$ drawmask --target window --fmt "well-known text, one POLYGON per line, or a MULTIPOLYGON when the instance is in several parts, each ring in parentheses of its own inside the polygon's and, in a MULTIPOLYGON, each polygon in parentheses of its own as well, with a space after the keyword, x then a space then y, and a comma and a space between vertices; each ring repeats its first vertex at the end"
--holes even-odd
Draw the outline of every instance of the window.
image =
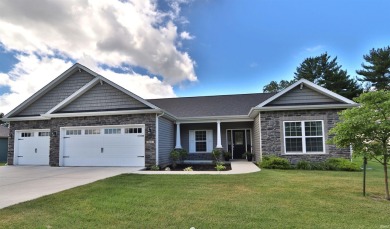
POLYGON ((121 134, 121 129, 119 128, 112 128, 108 129, 104 129, 104 134, 121 134))
POLYGON ((324 153, 324 140, 323 125, 323 121, 285 121, 284 124, 284 131, 285 153, 324 153))
POLYGON ((85 135, 96 135, 100 134, 100 129, 86 129, 85 131, 85 135))
POLYGON ((81 135, 82 133, 82 131, 80 130, 66 130, 66 135, 81 135))
POLYGON ((200 153, 211 152, 213 148, 213 137, 212 130, 190 130, 189 133, 189 151, 190 153, 194 153, 198 152, 200 153))
POLYGON ((142 133, 142 128, 125 128, 125 134, 140 133, 142 133))
POLYGON ((50 136, 50 132, 46 131, 44 132, 39 132, 38 135, 40 137, 46 136, 50 136))
POLYGON ((207 148, 206 137, 206 131, 195 131, 195 151, 198 152, 206 152, 207 148))
POLYGON ((34 133, 30 132, 22 132, 21 135, 21 137, 33 137, 34 135, 34 133))

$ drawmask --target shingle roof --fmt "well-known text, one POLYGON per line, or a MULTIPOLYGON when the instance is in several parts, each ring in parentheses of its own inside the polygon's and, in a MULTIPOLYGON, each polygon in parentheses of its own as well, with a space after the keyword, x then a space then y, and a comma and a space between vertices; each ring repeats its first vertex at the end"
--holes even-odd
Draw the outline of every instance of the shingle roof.
POLYGON ((227 95, 211 96, 189 97, 176 98, 158 99, 149 99, 147 101, 168 112, 178 117, 191 117, 214 116, 246 115, 248 115, 251 108, 256 106, 267 99, 274 95, 276 93, 257 93, 253 94, 245 94, 227 95))
POLYGON ((8 137, 9 133, 9 128, 8 128, 4 126, 1 126, 0 124, 0 138, 3 138, 8 137))

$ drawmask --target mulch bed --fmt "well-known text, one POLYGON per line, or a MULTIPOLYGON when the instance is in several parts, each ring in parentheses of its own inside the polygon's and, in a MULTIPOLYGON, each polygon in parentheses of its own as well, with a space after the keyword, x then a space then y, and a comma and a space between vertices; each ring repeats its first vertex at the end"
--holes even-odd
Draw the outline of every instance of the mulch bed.
MULTIPOLYGON (((193 171, 217 171, 215 167, 217 166, 214 164, 179 164, 176 166, 177 167, 173 169, 172 166, 168 166, 170 169, 170 171, 182 171, 186 168, 188 167, 192 167, 193 171)), ((222 171, 227 171, 231 170, 231 165, 229 164, 224 164, 226 168, 227 169, 222 171)), ((165 171, 165 166, 164 168, 160 168, 160 171, 165 171)), ((150 168, 145 169, 148 170, 150 170, 150 168)))
MULTIPOLYGON (((217 171, 215 167, 217 166, 214 164, 178 164, 174 170, 170 165, 171 171, 182 171, 186 168, 188 167, 192 167, 193 171, 217 171)), ((226 171, 231 170, 231 165, 229 164, 223 164, 226 166, 226 170, 223 171, 226 171)))

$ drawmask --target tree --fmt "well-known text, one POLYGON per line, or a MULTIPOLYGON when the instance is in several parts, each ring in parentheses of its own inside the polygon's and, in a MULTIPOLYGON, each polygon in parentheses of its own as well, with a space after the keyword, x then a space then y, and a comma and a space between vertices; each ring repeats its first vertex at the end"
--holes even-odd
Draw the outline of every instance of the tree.
POLYGON ((1 119, 2 118, 4 117, 4 113, 2 113, 0 112, 0 125, 4 125, 5 124, 1 119))
POLYGON ((361 94, 355 101, 359 103, 360 106, 345 110, 340 113, 340 121, 329 131, 330 135, 334 135, 329 141, 339 147, 348 147, 352 146, 353 152, 355 156, 363 156, 377 161, 383 165, 384 170, 386 199, 390 201, 388 182, 388 169, 390 154, 390 91, 372 91, 361 94))
POLYGON ((363 56, 364 60, 369 64, 362 63, 363 70, 357 70, 356 73, 363 76, 363 78, 359 80, 368 83, 368 87, 375 87, 376 90, 390 90, 390 46, 376 49, 371 49, 369 54, 363 56))
POLYGON ((356 80, 350 78, 346 70, 341 69, 342 66, 337 64, 337 57, 333 58, 326 53, 319 56, 306 58, 300 65, 296 70, 294 78, 295 80, 299 80, 303 78, 315 83, 327 89, 343 96, 350 99, 356 97, 361 94, 363 90, 356 80))
POLYGON ((287 80, 281 80, 279 83, 275 81, 272 81, 268 84, 263 87, 263 92, 265 93, 278 92, 289 86, 295 82, 294 80, 289 81, 287 80))

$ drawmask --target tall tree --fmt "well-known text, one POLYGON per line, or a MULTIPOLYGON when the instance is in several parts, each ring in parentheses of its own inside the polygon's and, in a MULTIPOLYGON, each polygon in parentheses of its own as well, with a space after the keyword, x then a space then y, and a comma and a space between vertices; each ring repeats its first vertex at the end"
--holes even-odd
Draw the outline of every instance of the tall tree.
POLYGON ((363 90, 356 80, 352 79, 348 74, 346 70, 341 69, 342 66, 337 64, 337 57, 332 58, 326 53, 319 56, 306 58, 300 65, 296 70, 294 78, 296 80, 302 79, 302 78, 306 79, 345 97, 351 99, 361 94, 363 90))
POLYGON ((388 182, 388 168, 390 156, 390 91, 373 91, 361 94, 355 101, 359 103, 360 106, 345 110, 340 113, 340 121, 328 132, 333 136, 330 141, 332 143, 339 147, 348 147, 352 146, 354 155, 367 157, 369 159, 374 159, 383 165, 385 180, 385 187, 386 199, 390 201, 388 182))
POLYGON ((390 90, 390 46, 376 49, 371 49, 368 55, 363 56, 364 60, 369 64, 362 63, 362 70, 357 70, 356 73, 364 77, 359 80, 368 83, 368 87, 375 87, 376 90, 390 90))
POLYGON ((272 81, 268 84, 263 87, 263 92, 265 93, 278 92, 289 86, 295 82, 295 80, 287 81, 289 80, 282 80, 278 83, 277 81, 272 81))

